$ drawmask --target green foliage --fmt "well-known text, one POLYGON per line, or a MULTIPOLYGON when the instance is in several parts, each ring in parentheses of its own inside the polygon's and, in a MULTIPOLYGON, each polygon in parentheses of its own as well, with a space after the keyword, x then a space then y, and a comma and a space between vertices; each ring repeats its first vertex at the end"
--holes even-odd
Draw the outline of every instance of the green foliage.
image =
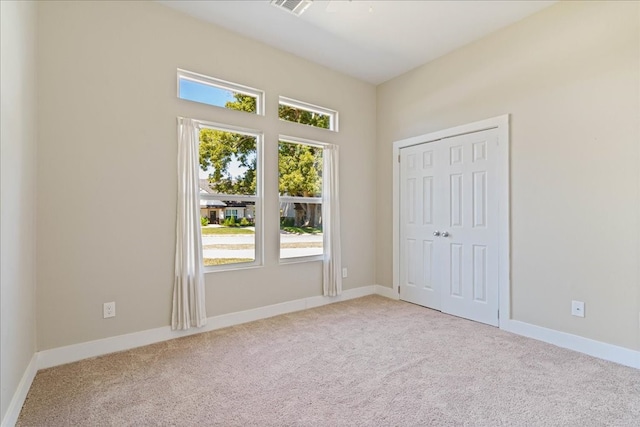
POLYGON ((206 170, 213 167, 213 171, 208 177, 215 192, 226 194, 255 194, 257 182, 256 167, 256 137, 210 129, 201 129, 200 134, 200 142, 199 151, 201 169, 206 170), (233 177, 229 172, 229 166, 234 159, 245 169, 244 175, 233 177))
POLYGON ((330 116, 318 113, 308 111, 284 105, 279 105, 279 117, 285 120, 327 129, 329 129, 330 123, 330 116))
POLYGON ((320 197, 322 188, 322 149, 318 147, 314 147, 302 144, 290 143, 280 141, 279 146, 279 191, 281 195, 285 195, 303 197, 320 197))
POLYGON ((287 233, 298 234, 317 234, 322 233, 322 228, 318 227, 310 227, 304 226, 306 227, 286 226, 281 226, 281 230, 287 232, 287 233))
MULTIPOLYGON (((323 148, 302 144, 279 141, 279 194, 297 197, 322 197, 323 148)), ((295 215, 294 226, 313 226, 319 223, 316 213, 316 205, 312 203, 295 203, 295 215)))
MULTIPOLYGON (((228 194, 255 195, 257 186, 257 141, 255 137, 242 134, 211 129, 202 129, 200 133, 199 159, 202 170, 210 170, 209 179, 211 188, 217 193, 228 194), (230 167, 237 163, 242 171, 238 176, 231 176, 230 167)), ((279 191, 281 195, 300 197, 320 197, 322 193, 322 171, 323 167, 322 148, 309 146, 304 144, 281 142, 278 147, 279 153, 279 191)), ((330 122, 329 116, 286 106, 280 106, 279 113, 281 118, 328 129, 330 122)), ((299 226, 318 225, 321 221, 314 204, 309 203, 296 203, 296 217, 293 225, 299 226)), ((233 110, 252 112, 256 112, 256 98, 236 92, 234 101, 227 102, 226 107, 233 110)), ((235 219, 225 219, 222 224, 232 227, 237 225, 235 219)))
MULTIPOLYGON (((212 169, 209 179, 213 190, 219 193, 250 195, 256 194, 257 178, 257 142, 255 137, 232 132, 227 132, 211 129, 201 129, 200 136, 199 159, 202 170, 212 169), (238 162, 244 171, 240 176, 232 176, 228 169, 234 160, 238 162)), ((279 142, 279 190, 282 195, 313 197, 320 196, 322 185, 322 149, 302 144, 279 142)), ((329 116, 280 105, 280 117, 301 123, 328 128, 329 124, 329 116)), ((256 99, 251 96, 235 93, 235 101, 226 102, 226 107, 235 110, 252 112, 256 111, 256 99)))
POLYGON ((281 229, 282 229, 285 227, 293 227, 295 223, 295 222, 294 218, 285 217, 281 217, 280 221, 281 229))
POLYGON ((228 217, 223 221, 223 225, 229 227, 235 227, 237 226, 235 217, 231 216, 232 217, 228 217))
POLYGON ((209 225, 209 219, 206 217, 201 217, 201 224, 202 226, 206 226, 209 225))
POLYGON ((225 104, 225 107, 229 109, 254 113, 256 112, 256 98, 251 96, 238 93, 234 93, 235 101, 230 101, 225 104))
MULTIPOLYGON (((201 129, 200 134, 199 159, 202 170, 214 169, 209 178, 212 189, 218 193, 252 195, 256 193, 257 177, 256 172, 257 142, 255 137, 232 132, 227 132, 211 129, 201 129), (229 167, 234 159, 246 171, 240 176, 230 176, 229 167)), ((227 102, 226 107, 232 109, 244 111, 255 111, 255 98, 246 95, 235 93, 235 102, 227 102)))
POLYGON ((239 220, 232 216, 231 217, 225 218, 221 224, 227 227, 246 227, 252 225, 252 224, 248 219, 244 217, 239 219, 239 220))

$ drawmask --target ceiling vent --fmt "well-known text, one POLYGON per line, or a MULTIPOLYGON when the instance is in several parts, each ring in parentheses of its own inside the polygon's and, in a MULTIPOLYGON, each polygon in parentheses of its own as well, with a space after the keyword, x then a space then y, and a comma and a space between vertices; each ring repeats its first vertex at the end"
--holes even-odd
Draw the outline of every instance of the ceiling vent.
POLYGON ((270 4, 278 8, 283 9, 298 16, 302 14, 311 4, 313 0, 272 0, 270 4))

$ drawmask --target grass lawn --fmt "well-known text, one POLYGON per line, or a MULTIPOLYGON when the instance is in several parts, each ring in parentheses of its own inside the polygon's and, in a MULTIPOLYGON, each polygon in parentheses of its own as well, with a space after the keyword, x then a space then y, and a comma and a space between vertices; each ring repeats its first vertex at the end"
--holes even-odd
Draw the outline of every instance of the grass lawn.
POLYGON ((251 258, 222 258, 216 259, 208 258, 204 258, 204 266, 213 266, 229 264, 245 262, 251 262, 255 260, 251 258))
MULTIPOLYGON (((255 249, 255 244, 232 244, 213 244, 203 245, 203 249, 208 250, 222 249, 225 250, 238 250, 255 249)), ((280 244, 280 248, 323 248, 323 242, 284 242, 280 244)))
POLYGON ((317 228, 309 227, 305 227, 285 226, 281 226, 281 230, 287 232, 287 233, 304 234, 321 234, 322 230, 317 228))
POLYGON ((202 227, 202 235, 221 235, 244 234, 255 234, 255 232, 251 229, 244 228, 238 227, 202 227))
POLYGON ((233 244, 235 243, 223 244, 219 243, 217 244, 211 244, 203 245, 203 250, 213 250, 217 249, 228 250, 241 250, 254 249, 256 244, 233 244))

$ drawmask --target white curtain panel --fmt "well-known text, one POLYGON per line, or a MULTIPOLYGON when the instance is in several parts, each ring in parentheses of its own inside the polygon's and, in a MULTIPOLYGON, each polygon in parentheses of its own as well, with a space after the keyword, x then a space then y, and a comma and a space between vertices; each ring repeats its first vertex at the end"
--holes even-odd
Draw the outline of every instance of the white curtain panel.
POLYGON ((339 185, 338 173, 339 169, 338 156, 338 146, 331 145, 324 148, 323 155, 323 216, 324 248, 323 271, 323 292, 324 296, 336 296, 342 294, 341 257, 340 226, 339 185))
POLYGON ((204 283, 202 242, 200 216, 199 185, 199 129, 192 119, 181 119, 178 124, 179 129, 178 138, 178 189, 176 239, 175 272, 172 317, 172 329, 188 329, 194 326, 199 327, 206 325, 205 292, 204 283))

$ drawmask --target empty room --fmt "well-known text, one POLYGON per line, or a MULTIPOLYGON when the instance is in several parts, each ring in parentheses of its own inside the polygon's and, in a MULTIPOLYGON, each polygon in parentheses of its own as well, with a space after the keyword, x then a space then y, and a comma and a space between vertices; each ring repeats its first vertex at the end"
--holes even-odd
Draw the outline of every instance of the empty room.
POLYGON ((640 1, 369 1, 365 0, 145 1, 2 1, 1 10, 0 426, 207 425, 234 426, 398 426, 449 425, 486 426, 636 426, 640 424, 640 1))

